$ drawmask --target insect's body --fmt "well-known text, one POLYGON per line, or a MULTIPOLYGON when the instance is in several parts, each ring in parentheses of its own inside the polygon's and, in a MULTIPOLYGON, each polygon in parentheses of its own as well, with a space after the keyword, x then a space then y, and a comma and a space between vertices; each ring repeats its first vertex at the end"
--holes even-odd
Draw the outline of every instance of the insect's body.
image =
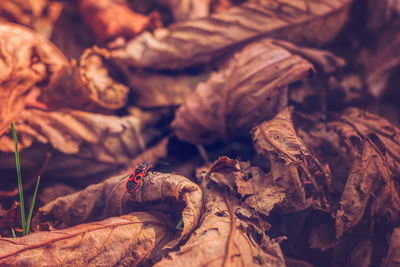
POLYGON ((149 165, 148 163, 144 163, 139 165, 130 173, 126 182, 126 191, 129 192, 133 192, 139 185, 142 179, 148 174, 149 169, 149 165))

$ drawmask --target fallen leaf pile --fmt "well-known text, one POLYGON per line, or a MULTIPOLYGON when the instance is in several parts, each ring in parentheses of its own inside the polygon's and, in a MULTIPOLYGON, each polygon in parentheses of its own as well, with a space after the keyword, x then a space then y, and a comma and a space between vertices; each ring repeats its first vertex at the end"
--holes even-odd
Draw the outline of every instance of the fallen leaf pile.
POLYGON ((400 79, 400 2, 387 0, 358 1, 354 0, 149 0, 80 0, 74 1, 52 0, 4 0, 0 7, 0 266, 233 266, 397 266, 400 262, 400 111, 398 106, 400 79), (26 211, 30 205, 37 176, 41 177, 30 233, 22 237, 21 213, 14 155, 15 144, 10 130, 10 121, 14 123, 18 138, 26 211), (127 178, 133 173, 144 175, 133 193, 126 190, 127 178), (137 166, 148 163, 142 172, 137 166), (15 230, 17 237, 13 238, 11 229, 15 230))

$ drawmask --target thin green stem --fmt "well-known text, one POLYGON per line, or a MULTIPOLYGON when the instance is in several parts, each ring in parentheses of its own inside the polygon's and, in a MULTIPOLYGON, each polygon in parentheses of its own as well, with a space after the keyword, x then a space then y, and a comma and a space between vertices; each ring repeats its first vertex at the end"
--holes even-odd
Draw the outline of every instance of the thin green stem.
POLYGON ((14 228, 11 229, 11 230, 13 238, 16 238, 16 234, 14 230, 14 228))
POLYGON ((40 176, 39 176, 37 181, 34 193, 31 204, 30 209, 28 215, 27 226, 26 230, 26 234, 30 233, 29 232, 31 219, 34 206, 34 205, 36 198, 37 193, 40 180, 40 176))
POLYGON ((16 133, 13 122, 11 122, 11 128, 14 141, 15 145, 15 156, 17 173, 18 183, 20 201, 21 213, 21 217, 23 232, 25 236, 26 228, 25 214, 24 207, 24 201, 22 184, 21 173, 19 156, 18 147, 18 141, 16 133))

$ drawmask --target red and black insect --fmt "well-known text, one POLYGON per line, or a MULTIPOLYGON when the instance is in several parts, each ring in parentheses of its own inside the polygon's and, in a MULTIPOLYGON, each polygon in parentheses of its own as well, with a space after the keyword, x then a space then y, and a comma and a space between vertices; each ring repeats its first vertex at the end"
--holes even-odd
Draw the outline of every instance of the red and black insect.
POLYGON ((129 192, 133 192, 139 185, 143 178, 143 177, 147 176, 147 175, 149 171, 149 164, 147 163, 143 163, 139 165, 130 173, 126 182, 126 191, 129 192))

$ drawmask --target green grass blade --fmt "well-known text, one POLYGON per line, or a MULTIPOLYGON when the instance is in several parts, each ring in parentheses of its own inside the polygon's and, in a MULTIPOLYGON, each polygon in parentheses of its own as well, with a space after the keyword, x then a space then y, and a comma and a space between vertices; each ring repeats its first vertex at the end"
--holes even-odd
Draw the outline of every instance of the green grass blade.
POLYGON ((18 183, 19 195, 20 199, 21 215, 22 226, 24 235, 25 235, 26 229, 25 213, 24 208, 24 201, 22 184, 21 173, 19 155, 18 146, 18 142, 13 122, 11 122, 11 128, 14 141, 15 145, 15 156, 17 173, 18 183))
POLYGON ((181 219, 176 226, 176 229, 180 229, 181 228, 183 224, 183 220, 181 219))
POLYGON ((14 228, 11 229, 12 235, 15 239, 16 238, 16 234, 14 230, 14 228))
POLYGON ((32 214, 37 193, 40 180, 40 176, 39 176, 37 181, 34 193, 31 204, 30 209, 28 214, 27 225, 27 232, 26 234, 30 233, 29 232, 30 225, 32 214))

